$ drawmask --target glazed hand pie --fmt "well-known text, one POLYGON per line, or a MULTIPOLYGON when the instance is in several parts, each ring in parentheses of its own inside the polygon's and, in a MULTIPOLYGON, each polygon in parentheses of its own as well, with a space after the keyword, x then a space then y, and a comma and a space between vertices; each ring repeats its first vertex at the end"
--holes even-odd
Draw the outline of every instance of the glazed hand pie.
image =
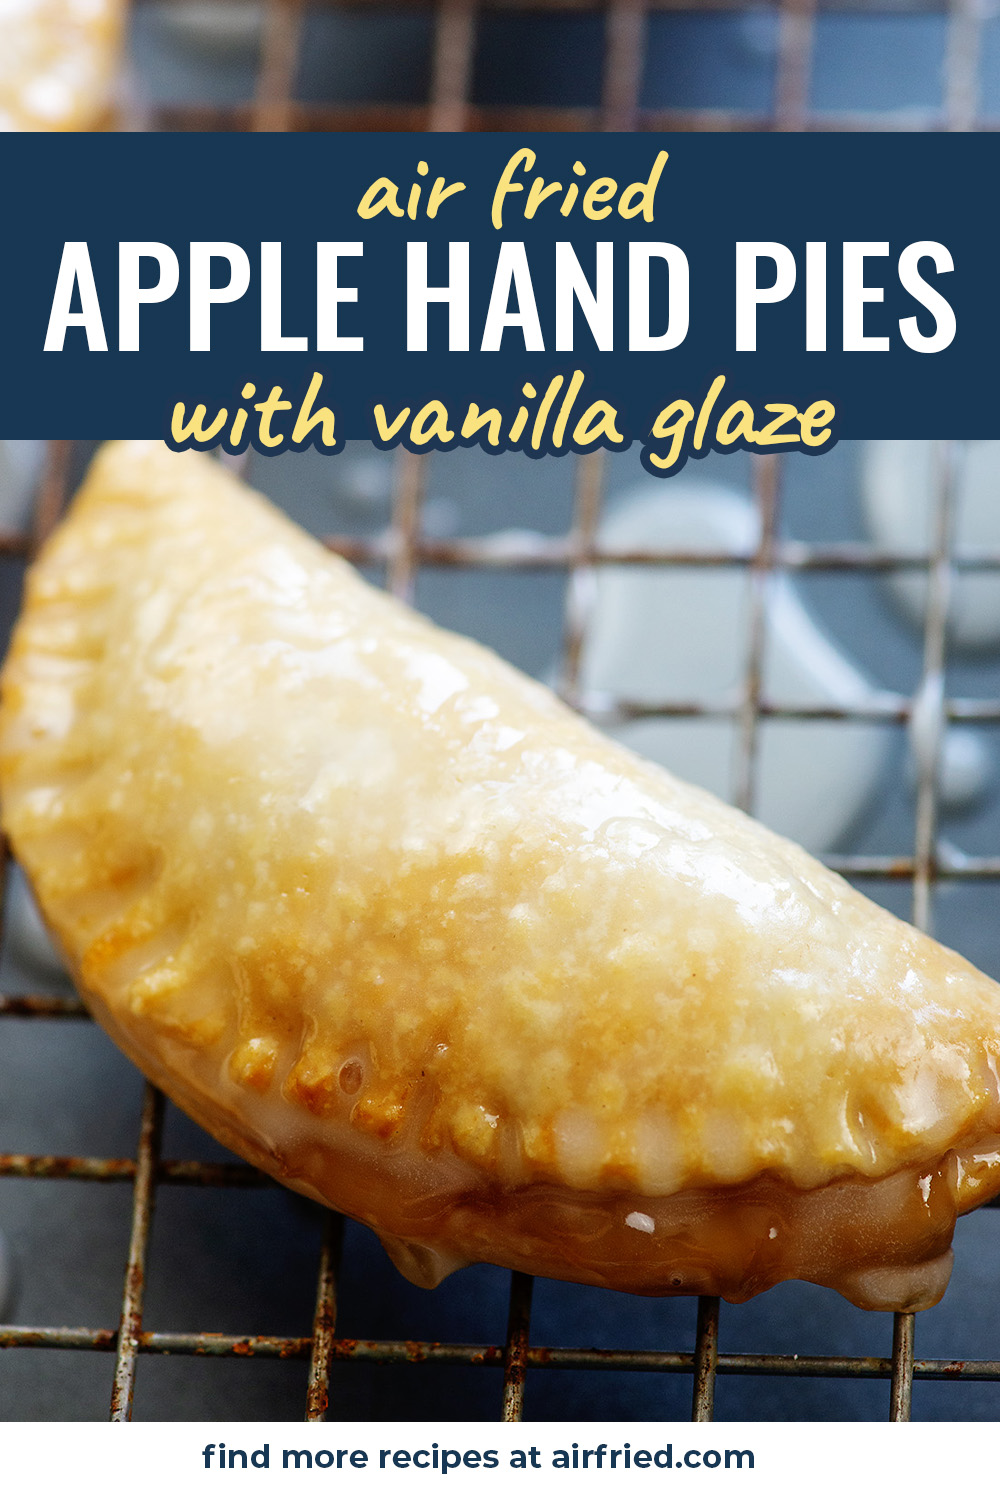
POLYGON ((42 131, 94 130, 110 124, 113 86, 120 54, 125 0, 0 0, 0 129, 42 131))
POLYGON ((958 957, 873 905, 791 843, 603 738, 545 691, 477 645, 440 630, 365 582, 208 458, 130 442, 103 449, 68 517, 33 568, 3 679, 0 762, 5 827, 83 994, 109 1032, 146 1073, 223 1142, 292 1186, 373 1226, 404 1273, 424 1285, 475 1259, 643 1293, 715 1293, 737 1301, 792 1276, 832 1286, 863 1307, 920 1308, 937 1300, 947 1282, 954 1219, 1000 1187, 1000 988, 958 957))

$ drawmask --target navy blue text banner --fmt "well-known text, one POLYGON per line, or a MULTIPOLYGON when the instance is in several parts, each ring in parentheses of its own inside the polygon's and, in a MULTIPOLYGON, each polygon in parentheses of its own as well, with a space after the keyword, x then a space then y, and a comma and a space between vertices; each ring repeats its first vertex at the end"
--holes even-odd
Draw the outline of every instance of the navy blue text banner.
POLYGON ((1000 295, 987 209, 1000 160, 997 136, 833 135, 180 135, 4 136, 0 141, 8 216, 0 251, 3 429, 14 437, 163 436, 175 446, 338 449, 349 438, 434 450, 462 443, 538 454, 641 445, 646 468, 665 476, 710 449, 822 452, 840 437, 1000 437, 1000 408, 993 387, 1000 295))

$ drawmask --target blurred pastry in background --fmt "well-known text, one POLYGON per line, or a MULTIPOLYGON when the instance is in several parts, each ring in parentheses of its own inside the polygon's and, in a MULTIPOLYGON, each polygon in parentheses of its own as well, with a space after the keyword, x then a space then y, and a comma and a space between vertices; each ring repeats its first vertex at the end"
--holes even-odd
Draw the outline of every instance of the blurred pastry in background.
POLYGON ((126 0, 0 0, 0 130, 57 131, 106 129, 115 124, 115 99, 122 47, 126 0))

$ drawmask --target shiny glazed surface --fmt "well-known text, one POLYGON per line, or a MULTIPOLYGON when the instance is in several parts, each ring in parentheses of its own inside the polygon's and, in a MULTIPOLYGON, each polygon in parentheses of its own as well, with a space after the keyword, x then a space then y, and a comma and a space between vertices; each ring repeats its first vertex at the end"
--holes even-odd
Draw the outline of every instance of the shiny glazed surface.
POLYGON ((68 520, 36 564, 5 675, 0 751, 5 824, 80 985, 123 1047, 209 1129, 279 1176, 375 1225, 406 1272, 425 1282, 475 1257, 642 1291, 717 1291, 736 1300, 789 1275, 834 1284, 864 1305, 925 1305, 943 1290, 953 1217, 996 1190, 1000 990, 965 962, 870 903, 792 844, 602 738, 540 688, 474 644, 444 633, 372 588, 210 461, 141 443, 105 448, 68 520))

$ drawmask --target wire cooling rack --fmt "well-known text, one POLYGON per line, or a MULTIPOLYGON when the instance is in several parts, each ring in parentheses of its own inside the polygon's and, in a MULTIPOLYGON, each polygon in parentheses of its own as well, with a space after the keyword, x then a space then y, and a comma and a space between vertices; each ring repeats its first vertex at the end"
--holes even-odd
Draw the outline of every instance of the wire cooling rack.
MULTIPOLYGON (((938 743, 946 724, 1000 725, 1000 696, 947 695, 944 674, 949 596, 957 574, 1000 569, 1000 551, 954 547, 954 483, 961 445, 941 445, 932 548, 895 551, 864 542, 808 543, 784 538, 779 524, 783 467, 776 457, 753 460, 753 484, 760 521, 759 543, 753 553, 610 552, 600 546, 598 529, 606 481, 601 453, 575 460, 575 491, 570 529, 539 541, 428 537, 421 526, 427 459, 397 455, 390 528, 380 537, 330 536, 328 544, 358 564, 381 568, 390 590, 411 598, 422 568, 562 572, 567 582, 559 687, 565 698, 584 713, 623 720, 649 715, 734 718, 740 731, 734 802, 752 809, 762 726, 771 720, 856 721, 905 727, 918 710, 938 743), (592 701, 581 685, 581 661, 594 603, 596 573, 607 564, 701 568, 730 564, 748 571, 750 596, 743 686, 737 700, 647 703, 592 701), (929 580, 922 666, 914 692, 876 692, 856 708, 781 703, 765 695, 763 670, 769 583, 781 575, 885 575, 898 571, 921 571, 929 580)), ((896 19, 940 21, 940 99, 932 106, 898 110, 820 109, 812 98, 812 75, 824 18, 869 13, 867 0, 830 6, 797 0, 768 5, 738 0, 608 0, 599 10, 602 26, 600 103, 594 106, 485 104, 475 97, 484 22, 494 15, 593 13, 585 0, 495 0, 488 8, 467 0, 407 0, 407 7, 430 14, 433 37, 426 99, 414 104, 375 99, 356 104, 301 99, 296 93, 310 11, 331 8, 298 0, 266 0, 253 86, 241 103, 159 103, 148 112, 154 128, 295 130, 460 129, 748 130, 995 129, 982 86, 993 23, 979 0, 936 5, 919 0, 886 0, 879 10, 896 19), (666 109, 649 104, 650 28, 659 14, 720 15, 761 14, 774 25, 774 62, 770 104, 759 111, 708 106, 666 109)), ((144 1317, 144 1288, 157 1195, 183 1185, 228 1192, 257 1190, 266 1180, 243 1164, 164 1158, 161 1148, 163 1098, 146 1086, 134 1157, 0 1154, 0 1176, 84 1184, 131 1183, 131 1229, 117 1327, 10 1325, 0 1328, 0 1345, 14 1361, 28 1348, 113 1354, 111 1419, 130 1419, 137 1372, 150 1354, 303 1363, 305 1416, 312 1422, 330 1417, 334 1369, 361 1364, 494 1367, 504 1374, 498 1415, 515 1422, 523 1415, 525 1384, 540 1369, 670 1374, 690 1380, 693 1419, 712 1420, 717 1381, 733 1376, 826 1377, 867 1380, 887 1387, 890 1420, 908 1420, 914 1381, 992 1382, 1000 1379, 1000 1359, 915 1359, 914 1316, 895 1317, 890 1351, 869 1354, 739 1353, 720 1348, 718 1301, 701 1297, 691 1347, 550 1347, 531 1341, 532 1279, 517 1272, 510 1279, 506 1332, 494 1344, 338 1336, 338 1269, 343 1226, 334 1215, 325 1216, 311 1332, 289 1338, 258 1331, 239 1336, 153 1328, 144 1317)), ((957 856, 938 836, 937 778, 933 755, 920 765, 913 848, 829 860, 846 877, 909 883, 913 921, 927 926, 935 890, 952 880, 995 882, 1000 876, 1000 855, 957 856)), ((78 457, 69 443, 51 443, 29 534, 0 534, 0 556, 29 559, 64 506, 78 457)), ((0 1019, 80 1025, 87 1015, 76 1000, 8 994, 0 996, 0 1019)), ((376 4, 362 0, 352 10, 375 16, 376 4)))

